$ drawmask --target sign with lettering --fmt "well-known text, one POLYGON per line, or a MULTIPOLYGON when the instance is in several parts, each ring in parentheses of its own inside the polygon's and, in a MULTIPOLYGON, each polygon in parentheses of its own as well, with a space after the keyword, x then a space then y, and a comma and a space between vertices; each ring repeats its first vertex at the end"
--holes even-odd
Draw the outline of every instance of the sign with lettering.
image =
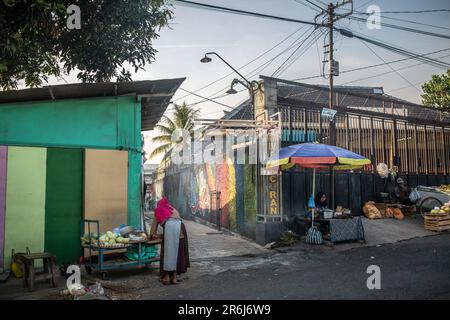
POLYGON ((280 215, 279 211, 278 194, 278 177, 277 175, 273 175, 268 177, 268 181, 269 183, 268 187, 269 195, 269 215, 280 215))
POLYGON ((327 118, 329 121, 333 121, 335 116, 337 112, 337 110, 330 109, 328 108, 323 108, 321 113, 321 117, 323 118, 327 118))

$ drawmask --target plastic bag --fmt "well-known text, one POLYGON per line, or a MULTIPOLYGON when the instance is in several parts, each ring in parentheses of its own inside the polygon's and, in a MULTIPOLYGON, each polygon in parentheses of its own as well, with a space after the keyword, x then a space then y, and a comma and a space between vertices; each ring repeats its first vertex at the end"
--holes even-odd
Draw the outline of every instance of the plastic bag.
POLYGON ((420 199, 420 195, 418 191, 414 188, 411 192, 409 196, 410 201, 413 203, 414 203, 420 199))

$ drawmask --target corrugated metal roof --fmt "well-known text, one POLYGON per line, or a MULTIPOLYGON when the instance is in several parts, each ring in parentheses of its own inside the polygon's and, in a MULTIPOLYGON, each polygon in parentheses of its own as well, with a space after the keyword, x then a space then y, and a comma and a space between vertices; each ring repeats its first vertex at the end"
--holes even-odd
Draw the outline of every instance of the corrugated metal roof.
POLYGON ((71 99, 77 99, 115 96, 134 95, 142 97, 142 122, 141 127, 142 131, 152 130, 154 126, 159 120, 167 108, 174 94, 185 78, 177 78, 173 79, 150 80, 142 81, 128 82, 82 83, 59 85, 19 90, 0 91, 0 107, 4 104, 10 103, 52 100, 71 99))
MULTIPOLYGON (((383 109, 381 99, 386 100, 385 107, 389 114, 392 101, 394 108, 394 114, 403 116, 403 105, 405 108, 408 116, 424 120, 450 122, 450 116, 444 114, 441 119, 441 113, 437 110, 432 109, 416 104, 385 94, 382 87, 343 86, 336 86, 334 91, 338 93, 339 101, 339 105, 351 108, 357 108, 371 110, 378 112, 383 109)), ((261 76, 262 79, 272 80, 277 82, 277 93, 279 98, 289 99, 296 102, 300 105, 310 103, 326 106, 328 105, 328 86, 320 85, 314 85, 261 76)), ((240 105, 234 110, 224 117, 226 119, 252 119, 253 115, 253 111, 248 100, 240 105)))

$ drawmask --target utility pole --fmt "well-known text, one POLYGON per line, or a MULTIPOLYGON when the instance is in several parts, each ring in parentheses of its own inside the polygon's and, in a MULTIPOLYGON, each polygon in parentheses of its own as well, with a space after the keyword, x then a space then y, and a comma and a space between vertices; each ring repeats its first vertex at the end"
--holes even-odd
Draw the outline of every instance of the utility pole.
MULTIPOLYGON (((329 99, 328 97, 329 105, 329 109, 334 109, 334 75, 335 71, 334 60, 334 42, 333 38, 334 16, 334 6, 331 2, 328 6, 328 17, 329 39, 329 81, 329 99)), ((329 134, 330 132, 330 145, 336 145, 336 130, 335 121, 330 121, 329 134)))
MULTIPOLYGON (((328 45, 325 45, 325 54, 328 54, 328 60, 324 60, 323 63, 328 62, 329 68, 328 78, 329 82, 328 107, 330 109, 335 109, 334 98, 334 76, 339 76, 339 69, 338 62, 334 60, 334 22, 338 21, 338 20, 350 15, 353 13, 353 0, 345 0, 340 3, 338 2, 334 4, 330 2, 326 10, 323 11, 315 17, 315 21, 317 24, 317 18, 324 15, 327 15, 327 23, 322 25, 328 27, 328 37, 329 35, 328 45), (342 15, 335 14, 335 10, 348 4, 352 5, 349 12, 342 15)), ((329 144, 335 146, 337 142, 336 135, 336 124, 334 118, 329 122, 329 144)), ((331 202, 332 209, 334 210, 335 206, 335 199, 334 172, 331 168, 329 174, 329 179, 331 202)))

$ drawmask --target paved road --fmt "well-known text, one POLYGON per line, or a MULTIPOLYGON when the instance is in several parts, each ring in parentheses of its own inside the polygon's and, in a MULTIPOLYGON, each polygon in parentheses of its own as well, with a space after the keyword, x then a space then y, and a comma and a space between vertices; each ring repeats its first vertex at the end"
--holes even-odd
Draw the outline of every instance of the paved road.
POLYGON ((371 247, 362 247, 344 251, 322 250, 323 246, 307 251, 295 251, 260 257, 230 257, 210 262, 208 268, 220 270, 215 274, 209 274, 191 279, 187 279, 177 286, 160 286, 142 290, 140 294, 140 299, 346 299, 450 299, 450 233, 414 239, 393 244, 371 247), (367 290, 366 281, 369 276, 366 272, 369 265, 378 265, 381 269, 381 290, 367 290))

